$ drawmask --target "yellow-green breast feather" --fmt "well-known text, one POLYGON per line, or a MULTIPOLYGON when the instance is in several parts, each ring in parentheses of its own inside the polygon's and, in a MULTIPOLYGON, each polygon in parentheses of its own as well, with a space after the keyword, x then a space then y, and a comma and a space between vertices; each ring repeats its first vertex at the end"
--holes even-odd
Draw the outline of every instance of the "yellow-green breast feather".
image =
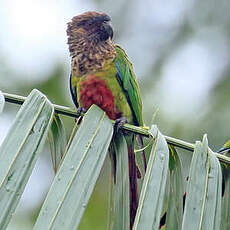
POLYGON ((102 69, 80 76, 73 75, 71 79, 71 85, 72 91, 75 91, 75 96, 79 105, 86 108, 92 103, 96 104, 107 112, 111 119, 115 119, 120 116, 124 116, 128 119, 129 123, 137 125, 143 125, 142 113, 142 107, 139 88, 133 70, 132 65, 129 61, 124 51, 116 44, 116 58, 111 62, 104 65, 102 69), (108 91, 110 91, 113 97, 114 107, 114 113, 110 110, 113 108, 105 105, 109 102, 112 104, 108 91), (104 102, 100 97, 99 93, 104 97, 104 102), (109 99, 106 99, 107 95, 109 99))

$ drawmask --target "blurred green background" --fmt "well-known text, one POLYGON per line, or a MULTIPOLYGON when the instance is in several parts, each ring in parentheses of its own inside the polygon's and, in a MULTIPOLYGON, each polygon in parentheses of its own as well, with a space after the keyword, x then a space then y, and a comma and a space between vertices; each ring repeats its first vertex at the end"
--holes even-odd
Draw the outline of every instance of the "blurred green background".
MULTIPOLYGON (((115 41, 121 45, 127 52, 132 62, 140 84, 144 110, 145 123, 150 126, 154 112, 158 111, 154 122, 165 135, 171 136, 191 142, 201 139, 204 133, 208 133, 209 145, 213 150, 217 150, 230 135, 229 121, 230 115, 230 0, 176 0, 172 1, 148 0, 144 1, 132 0, 95 0, 91 1, 87 0, 76 1, 70 0, 47 1, 41 0, 34 1, 24 0, 0 0, 0 91, 27 96, 33 88, 37 88, 47 95, 52 102, 73 107, 68 87, 68 79, 70 71, 70 60, 68 52, 66 33, 66 23, 74 16, 85 11, 94 10, 105 12, 111 16, 115 33, 115 41)), ((42 153, 31 177, 15 214, 8 228, 10 230, 31 229, 54 175, 52 171, 52 167, 48 147, 42 153)), ((107 225, 107 212, 109 171, 107 163, 103 169, 87 210, 82 221, 80 229, 105 229, 107 225)), ((4 111, 0 116, 0 143, 8 131, 19 106, 6 104, 4 111)), ((68 136, 74 123, 73 119, 62 117, 66 125, 68 136)), ((189 158, 192 153, 182 152, 189 158)), ((185 162, 184 167, 188 167, 185 162)))

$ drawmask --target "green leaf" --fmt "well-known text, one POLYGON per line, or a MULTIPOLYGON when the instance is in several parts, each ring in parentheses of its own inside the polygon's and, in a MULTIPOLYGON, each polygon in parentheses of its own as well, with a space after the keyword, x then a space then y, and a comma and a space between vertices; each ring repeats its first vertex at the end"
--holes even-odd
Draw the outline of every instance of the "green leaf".
POLYGON ((180 159, 175 149, 172 145, 169 145, 170 155, 170 162, 169 166, 170 170, 170 185, 169 200, 167 213, 166 224, 166 229, 169 230, 179 230, 181 229, 183 214, 183 199, 184 187, 182 171, 182 167, 180 159))
POLYGON ((116 183, 114 187, 114 206, 113 204, 114 210, 114 221, 113 227, 112 229, 116 230, 129 229, 130 221, 130 214, 129 207, 130 203, 129 196, 129 176, 128 157, 128 153, 126 141, 122 133, 118 133, 115 137, 113 141, 114 150, 116 155, 116 183))
POLYGON ((182 226, 182 230, 193 230, 195 229, 200 230, 201 228, 203 212, 204 212, 205 199, 207 192, 208 177, 209 165, 210 164, 208 156, 208 149, 207 138, 206 137, 201 145, 201 141, 196 142, 190 169, 188 185, 186 201, 185 205, 184 216, 182 226))
POLYGON ((209 149, 210 165, 208 177, 208 183, 206 199, 202 225, 201 229, 214 230, 219 230, 220 228, 221 212, 221 203, 222 183, 222 176, 220 164, 214 153, 210 150, 209 149))
POLYGON ((226 180, 225 185, 225 191, 224 195, 222 199, 222 207, 221 220, 221 224, 220 229, 223 230, 229 230, 230 222, 230 180, 229 176, 226 180))
MULTIPOLYGON (((229 230, 230 222, 230 165, 223 163, 222 166, 223 166, 222 168, 224 184, 224 191, 222 199, 222 204, 221 221, 221 225, 220 229, 223 230, 229 230)), ((229 157, 229 153, 227 153, 228 158, 229 157)))
POLYGON ((98 177, 107 153, 108 148, 113 134, 113 127, 111 122, 106 115, 104 111, 93 105, 85 115, 77 131, 62 163, 56 175, 40 212, 33 230, 49 229, 62 230, 70 230, 77 229, 95 184, 98 177))
POLYGON ((3 110, 5 102, 5 98, 1 91, 0 92, 0 114, 3 110))
POLYGON ((156 126, 152 126, 150 132, 155 139, 155 142, 152 148, 143 184, 140 196, 139 203, 135 220, 133 229, 147 230, 158 229, 160 220, 160 217, 164 200, 165 189, 168 170, 169 158, 169 152, 167 144, 165 139, 159 131, 156 126))
POLYGON ((196 142, 195 148, 191 164, 186 201, 185 206, 184 216, 182 226, 182 230, 195 230, 193 229, 202 230, 218 230, 220 223, 220 205, 221 183, 221 175, 220 166, 218 161, 215 157, 213 153, 208 149, 208 143, 206 135, 205 135, 202 143, 196 142))
POLYGON ((17 205, 37 159, 38 154, 44 145, 52 119, 54 110, 51 104, 43 94, 36 90, 33 90, 20 109, 9 131, 0 148, 0 195, 1 199, 0 206, 0 229, 6 229, 7 226, 17 205))
POLYGON ((58 168, 64 153, 67 142, 66 139, 66 135, 65 128, 58 114, 55 113, 49 134, 49 140, 51 152, 53 166, 55 173, 57 172, 58 168))

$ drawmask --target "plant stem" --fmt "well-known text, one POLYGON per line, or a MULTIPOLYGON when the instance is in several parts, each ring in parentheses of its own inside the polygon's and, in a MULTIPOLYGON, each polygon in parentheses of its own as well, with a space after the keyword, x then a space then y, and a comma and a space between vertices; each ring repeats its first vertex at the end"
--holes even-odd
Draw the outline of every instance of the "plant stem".
MULTIPOLYGON (((164 136, 168 144, 193 152, 194 150, 194 144, 186 142, 182 140, 167 136, 164 136)), ((55 104, 53 104, 56 113, 57 113, 68 116, 77 118, 78 117, 75 111, 68 107, 55 104)), ((122 128, 126 130, 146 137, 150 137, 150 135, 147 129, 135 126, 129 124, 125 124, 122 128)), ((13 94, 6 93, 2 93, 5 98, 5 101, 10 103, 19 104, 21 105, 26 99, 26 97, 21 96, 13 94)), ((230 158, 220 154, 216 153, 215 152, 216 157, 222 162, 230 164, 230 158)), ((114 121, 111 122, 114 124, 114 121)))

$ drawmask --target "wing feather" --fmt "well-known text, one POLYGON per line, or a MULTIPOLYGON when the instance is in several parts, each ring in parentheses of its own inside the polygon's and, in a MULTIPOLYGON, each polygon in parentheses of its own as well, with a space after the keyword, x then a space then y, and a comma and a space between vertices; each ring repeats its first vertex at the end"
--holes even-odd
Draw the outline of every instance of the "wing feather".
POLYGON ((136 125, 143 126, 142 107, 142 103, 140 95, 140 91, 139 86, 137 82, 136 77, 133 70, 133 67, 126 54, 124 50, 118 45, 115 46, 117 54, 117 55, 115 59, 115 62, 118 73, 116 76, 118 80, 118 81, 122 88, 126 96, 128 102, 130 106, 134 117, 134 121, 136 125))
POLYGON ((72 98, 73 101, 77 109, 79 106, 79 105, 77 101, 77 91, 76 86, 73 86, 72 81, 72 74, 70 74, 70 76, 69 85, 72 98))

